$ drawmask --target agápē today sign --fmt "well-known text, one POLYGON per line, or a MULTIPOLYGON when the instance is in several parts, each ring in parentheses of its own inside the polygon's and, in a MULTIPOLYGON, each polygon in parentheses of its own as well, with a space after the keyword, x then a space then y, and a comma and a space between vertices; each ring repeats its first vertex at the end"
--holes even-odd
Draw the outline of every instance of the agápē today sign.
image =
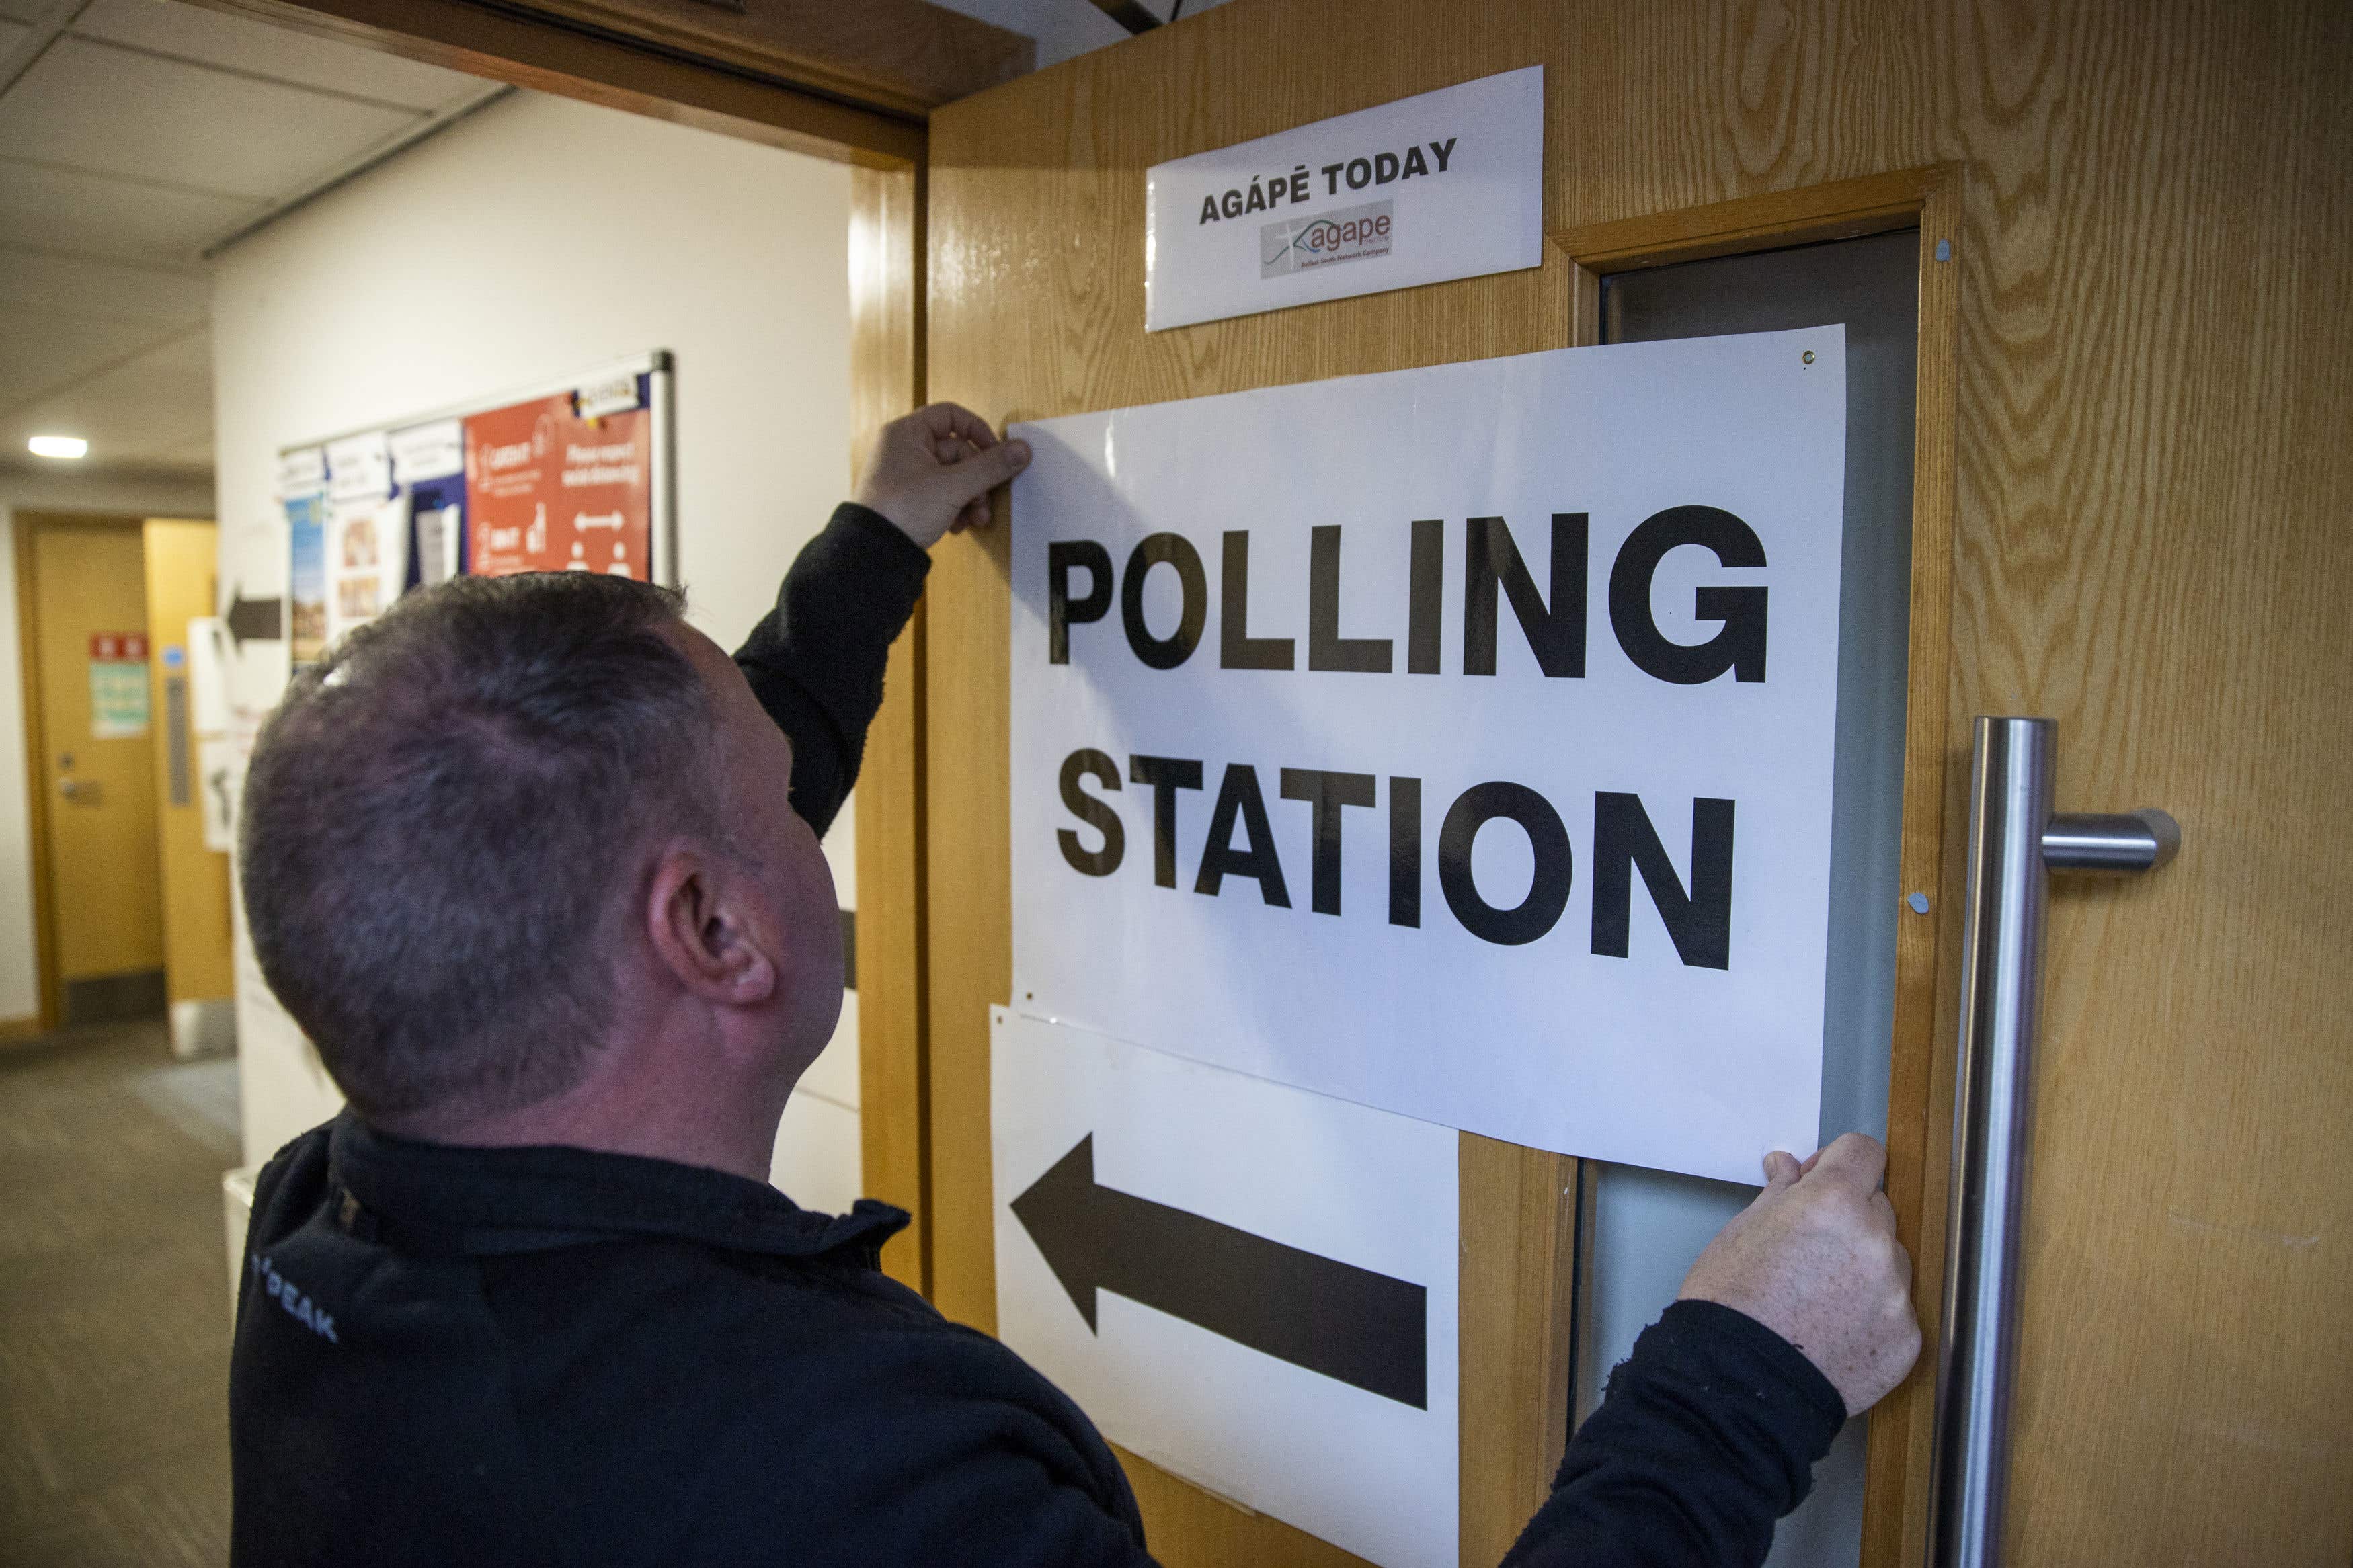
POLYGON ((1842 328, 1563 351, 1061 418, 1019 427, 1037 455, 1014 489, 1011 744, 1015 1007, 1190 1058, 1440 1123, 1553 1150, 1753 1183, 1764 1151, 1814 1145, 1822 1041, 1845 409, 1842 328))
POLYGON ((1154 166, 1146 172, 1146 331, 1541 265, 1542 252, 1543 67, 1530 66, 1154 166))

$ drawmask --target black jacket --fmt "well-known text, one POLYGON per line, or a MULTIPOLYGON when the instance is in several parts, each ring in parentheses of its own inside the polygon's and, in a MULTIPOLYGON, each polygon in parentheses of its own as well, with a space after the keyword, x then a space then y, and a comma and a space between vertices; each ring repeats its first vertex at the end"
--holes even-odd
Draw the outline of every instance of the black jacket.
MULTIPOLYGON (((229 1399, 235 1495, 232 1559, 237 1564, 991 1564, 1138 1568, 1148 1561, 1134 1502, 1111 1450, 1071 1402, 997 1342, 949 1322, 875 1268, 877 1249, 906 1216, 870 1200, 839 1219, 804 1212, 770 1186, 712 1170, 571 1148, 464 1150, 385 1137, 347 1115, 290 1143, 261 1173, 242 1273, 229 1399)), ((1757 1563, 1769 1545, 1773 1522, 1800 1500, 1844 1413, 1836 1393, 1799 1352, 1741 1314, 1708 1303, 1679 1303, 1646 1333, 1570 1447, 1555 1492, 1508 1560, 1517 1566, 1757 1563)), ((796 803, 821 828, 847 794, 880 693, 882 655, 920 593, 925 557, 879 517, 845 507, 799 560, 738 663, 796 743, 796 803)))

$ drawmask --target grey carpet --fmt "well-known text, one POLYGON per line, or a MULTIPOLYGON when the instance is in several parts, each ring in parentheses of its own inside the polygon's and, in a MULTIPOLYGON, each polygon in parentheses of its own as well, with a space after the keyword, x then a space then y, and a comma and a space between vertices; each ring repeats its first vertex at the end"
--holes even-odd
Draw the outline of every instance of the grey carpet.
POLYGON ((233 1062, 173 1063, 162 1022, 82 1027, 0 1054, 0 1564, 222 1564, 227 1561, 229 1497, 226 1410, 228 1330, 220 1173, 239 1161, 233 1062))

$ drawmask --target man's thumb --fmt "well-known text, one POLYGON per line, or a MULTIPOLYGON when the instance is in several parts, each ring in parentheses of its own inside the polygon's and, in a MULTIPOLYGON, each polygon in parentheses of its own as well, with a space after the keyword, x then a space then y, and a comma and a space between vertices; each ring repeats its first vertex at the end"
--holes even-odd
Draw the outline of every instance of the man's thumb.
POLYGON ((1792 1154, 1777 1149, 1765 1155, 1763 1164, 1769 1190, 1786 1187, 1797 1180, 1800 1172, 1799 1163, 1792 1154))
POLYGON ((1026 468, 1031 459, 1031 448, 1026 441, 1015 439, 1004 441, 977 455, 977 468, 988 477, 985 489, 990 489, 1015 477, 1026 468))

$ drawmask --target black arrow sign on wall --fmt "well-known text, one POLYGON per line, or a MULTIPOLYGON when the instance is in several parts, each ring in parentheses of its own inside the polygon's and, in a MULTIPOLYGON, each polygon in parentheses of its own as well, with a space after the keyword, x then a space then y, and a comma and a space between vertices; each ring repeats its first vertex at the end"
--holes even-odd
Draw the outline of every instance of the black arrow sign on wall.
POLYGON ((251 599, 242 596, 241 584, 235 591, 223 618, 230 637, 241 651, 242 644, 248 639, 274 640, 282 637, 282 603, 279 598, 251 599))
POLYGON ((1097 1291, 1109 1290, 1288 1363, 1418 1408, 1427 1409, 1426 1289, 1417 1285, 1299 1249, 1200 1216, 1096 1184, 1091 1132, 1010 1205, 1092 1330, 1097 1329, 1097 1291))

